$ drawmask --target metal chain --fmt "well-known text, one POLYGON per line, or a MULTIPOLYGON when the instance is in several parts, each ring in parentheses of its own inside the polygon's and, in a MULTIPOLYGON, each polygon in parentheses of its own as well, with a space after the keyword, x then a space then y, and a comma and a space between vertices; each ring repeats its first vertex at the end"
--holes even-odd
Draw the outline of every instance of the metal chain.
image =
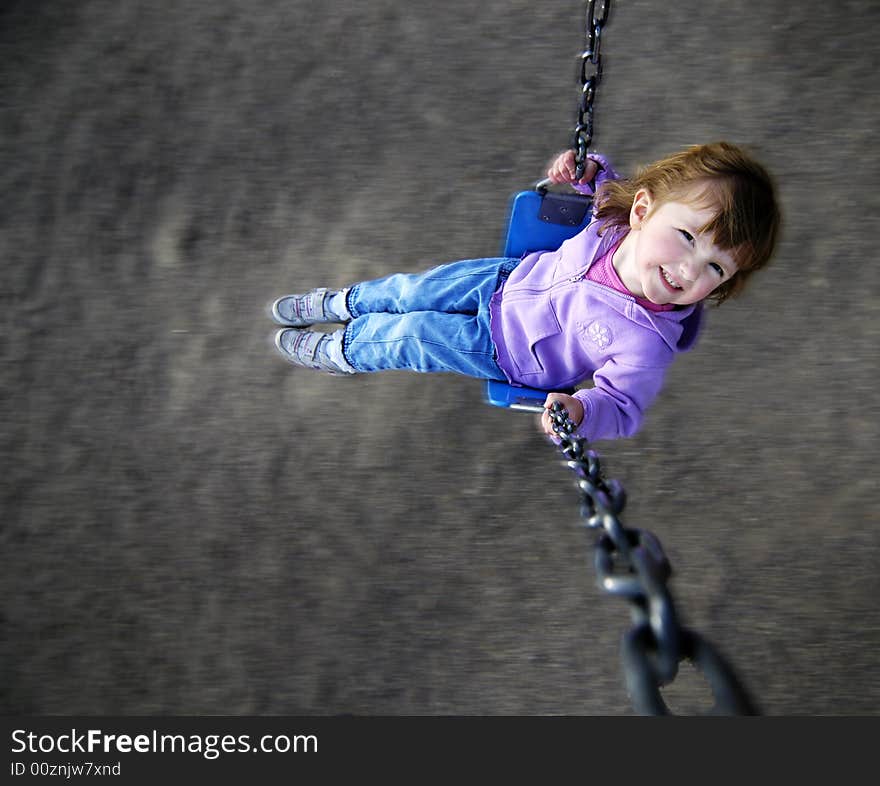
POLYGON ((625 680, 635 711, 647 715, 671 714, 660 693, 660 688, 674 680, 682 659, 689 659, 707 680, 715 701, 712 714, 735 715, 757 715, 757 710, 731 668, 712 645, 696 632, 680 627, 671 595, 666 585, 672 571, 659 540, 650 531, 625 528, 618 519, 626 503, 626 492, 617 480, 604 480, 598 454, 588 448, 585 440, 571 436, 575 426, 559 401, 549 409, 553 429, 560 441, 560 448, 568 466, 576 475, 581 497, 580 513, 588 529, 597 532, 595 563, 599 587, 609 594, 623 597, 629 601, 634 625, 624 636, 621 651, 625 680))
POLYGON ((585 21, 585 45, 580 60, 580 77, 581 93, 572 147, 575 153, 576 177, 579 181, 584 172, 589 148, 593 135, 593 108, 596 92, 602 76, 601 43, 601 35, 610 11, 610 0, 600 0, 598 13, 596 0, 588 0, 585 21))

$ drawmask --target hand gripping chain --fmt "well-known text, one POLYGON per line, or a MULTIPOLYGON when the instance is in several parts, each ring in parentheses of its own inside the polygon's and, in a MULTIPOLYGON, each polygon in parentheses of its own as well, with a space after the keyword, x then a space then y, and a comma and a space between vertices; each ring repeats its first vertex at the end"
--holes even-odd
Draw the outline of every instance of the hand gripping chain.
POLYGON ((730 667, 713 646, 696 632, 680 627, 667 583, 671 575, 671 567, 656 536, 645 530, 624 528, 618 517, 625 505, 626 495, 620 482, 603 480, 598 454, 587 449, 585 440, 571 436, 574 425, 560 402, 555 402, 550 409, 553 430, 560 439, 560 449, 569 468, 575 473, 581 497, 580 514, 587 528, 597 532, 595 563, 599 587, 609 594, 621 596, 629 601, 634 625, 624 636, 621 647, 622 663, 628 691, 636 713, 647 715, 672 714, 660 694, 661 687, 672 682, 678 673, 678 663, 687 658, 707 680, 715 702, 710 714, 731 715, 758 715, 756 709, 730 667))

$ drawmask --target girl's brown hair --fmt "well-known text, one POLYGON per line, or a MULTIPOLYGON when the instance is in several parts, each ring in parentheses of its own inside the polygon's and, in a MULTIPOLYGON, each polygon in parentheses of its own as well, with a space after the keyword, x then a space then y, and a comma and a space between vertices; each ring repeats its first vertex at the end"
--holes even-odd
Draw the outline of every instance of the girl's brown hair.
POLYGON ((767 264, 776 245, 781 219, 772 179, 764 168, 739 147, 724 141, 703 145, 692 146, 643 168, 631 179, 604 181, 596 196, 596 216, 602 223, 603 229, 609 226, 629 227, 630 208, 639 189, 648 189, 657 205, 674 200, 718 208, 715 216, 699 231, 709 233, 716 245, 732 253, 738 265, 737 273, 718 287, 709 297, 719 303, 740 293, 750 275, 767 264))

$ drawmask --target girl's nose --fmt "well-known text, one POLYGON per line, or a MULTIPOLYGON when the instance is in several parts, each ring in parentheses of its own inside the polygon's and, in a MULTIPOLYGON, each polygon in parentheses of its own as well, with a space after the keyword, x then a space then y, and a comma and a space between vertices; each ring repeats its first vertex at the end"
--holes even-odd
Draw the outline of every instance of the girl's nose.
POLYGON ((698 264, 692 260, 685 260, 680 263, 679 272, 682 277, 689 282, 694 281, 698 276, 698 264))

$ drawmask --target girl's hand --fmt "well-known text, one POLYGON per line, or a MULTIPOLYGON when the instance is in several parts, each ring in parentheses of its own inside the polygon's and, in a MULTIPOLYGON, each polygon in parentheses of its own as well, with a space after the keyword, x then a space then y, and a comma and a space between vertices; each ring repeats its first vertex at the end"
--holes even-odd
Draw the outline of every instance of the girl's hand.
POLYGON ((585 162, 584 173, 580 180, 576 180, 576 173, 575 154, 573 150, 566 150, 558 155, 548 168, 547 177, 554 183, 563 183, 583 185, 589 184, 594 178, 598 169, 598 163, 589 158, 585 162))
POLYGON ((541 416, 541 426, 544 432, 549 436, 554 437, 558 436, 552 429, 553 422, 550 416, 550 409, 554 402, 558 401, 562 404, 572 421, 578 426, 582 421, 584 414, 583 404, 576 398, 566 394, 553 392, 548 395, 543 405, 545 409, 541 416))

